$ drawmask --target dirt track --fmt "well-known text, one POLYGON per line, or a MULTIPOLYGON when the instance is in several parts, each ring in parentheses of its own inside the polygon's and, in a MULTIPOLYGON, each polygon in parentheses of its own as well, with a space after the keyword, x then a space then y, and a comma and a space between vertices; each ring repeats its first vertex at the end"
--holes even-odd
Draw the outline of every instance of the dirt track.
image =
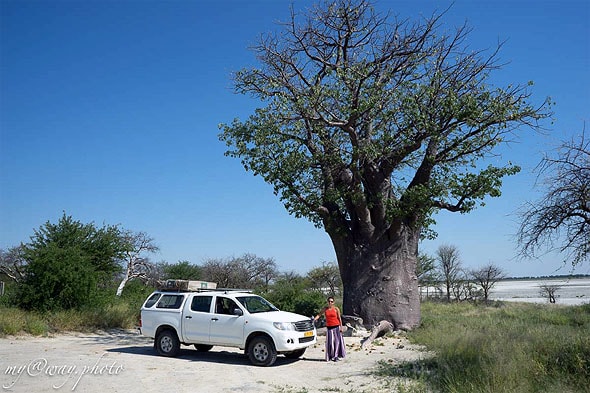
POLYGON ((153 349, 152 342, 132 331, 119 331, 101 334, 70 334, 44 338, 25 336, 0 338, 0 392, 63 392, 67 391, 90 392, 235 392, 319 392, 323 391, 356 392, 395 391, 396 382, 377 378, 369 373, 381 359, 391 362, 412 361, 425 357, 425 353, 400 338, 382 338, 366 349, 360 349, 360 337, 346 337, 347 357, 338 363, 324 361, 324 337, 319 336, 317 345, 308 349, 303 358, 295 361, 280 356, 273 367, 256 367, 251 365, 243 352, 232 348, 214 347, 211 352, 201 353, 184 346, 178 358, 166 358, 158 356, 153 349))

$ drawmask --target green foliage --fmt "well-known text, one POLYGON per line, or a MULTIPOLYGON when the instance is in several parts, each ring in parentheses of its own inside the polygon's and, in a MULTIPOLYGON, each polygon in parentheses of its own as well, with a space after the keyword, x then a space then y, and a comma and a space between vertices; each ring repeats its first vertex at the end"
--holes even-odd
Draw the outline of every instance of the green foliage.
POLYGON ((146 285, 140 280, 130 280, 124 289, 120 301, 124 303, 129 305, 130 310, 135 310, 131 312, 136 314, 139 319, 139 311, 144 302, 147 298, 156 288, 150 285, 146 285))
POLYGON ((303 315, 310 316, 317 314, 325 302, 325 296, 321 292, 309 289, 305 280, 301 277, 297 277, 289 279, 284 277, 279 279, 270 287, 268 291, 263 294, 267 299, 281 310, 293 312, 303 315))
POLYGON ((418 258, 418 262, 416 268, 416 274, 418 278, 420 285, 431 285, 438 281, 438 275, 436 269, 436 259, 426 254, 419 254, 418 258))
POLYGON ((196 280, 200 280, 202 276, 202 271, 200 266, 192 264, 187 261, 180 261, 175 264, 171 264, 165 263, 161 265, 163 275, 162 279, 175 279, 196 280))
POLYGON ((66 250, 72 248, 76 248, 78 253, 88 260, 94 270, 104 278, 110 278, 112 274, 119 272, 121 269, 119 261, 128 246, 123 238, 120 229, 115 226, 105 226, 98 229, 93 223, 83 224, 64 213, 57 224, 47 222, 37 230, 35 230, 30 242, 25 245, 25 258, 30 261, 34 259, 48 247, 52 246, 58 249, 66 250))
POLYGON ((293 307, 292 312, 303 315, 308 316, 312 316, 318 313, 322 306, 325 302, 325 295, 319 292, 315 291, 307 291, 302 293, 297 296, 293 303, 293 307))
POLYGON ((27 276, 18 289, 18 305, 24 309, 44 311, 64 309, 79 308, 92 301, 96 292, 97 276, 90 261, 78 247, 60 248, 56 243, 50 243, 37 251, 35 257, 27 266, 27 276))
POLYGON ((64 214, 57 224, 47 223, 35 231, 29 243, 24 245, 24 257, 27 262, 25 269, 25 276, 17 291, 17 303, 21 308, 41 311, 78 309, 88 305, 94 305, 97 300, 99 286, 104 286, 112 280, 113 275, 120 270, 119 261, 126 246, 118 227, 97 228, 92 224, 83 224, 64 214))
POLYGON ((489 83, 490 73, 498 68, 496 51, 486 58, 483 51, 469 50, 465 41, 470 29, 463 27, 450 34, 437 32, 442 14, 413 23, 376 14, 370 2, 334 1, 286 24, 283 32, 265 35, 254 48, 262 66, 243 69, 234 74, 235 91, 258 98, 262 104, 248 119, 220 125, 220 138, 228 147, 226 155, 241 159, 244 168, 271 184, 289 212, 297 217, 305 217, 330 231, 366 227, 362 220, 371 220, 375 227, 386 227, 393 221, 410 219, 422 227, 432 224, 431 214, 440 209, 456 212, 470 212, 488 196, 499 197, 503 177, 518 173, 521 168, 508 162, 499 166, 485 165, 492 151, 521 127, 536 128, 537 122, 549 116, 549 100, 540 106, 531 104, 527 85, 495 87, 489 83))
POLYGON ((461 392, 559 392, 590 391, 590 338, 587 333, 590 329, 590 306, 551 307, 550 305, 506 304, 500 307, 479 307, 465 303, 458 304, 424 303, 422 311, 423 322, 421 327, 410 333, 410 340, 423 345, 436 354, 431 358, 417 363, 397 365, 381 364, 379 374, 401 376, 425 382, 435 391, 461 392))
POLYGON ((0 307, 10 307, 17 304, 17 296, 18 284, 13 281, 4 281, 5 285, 5 291, 3 296, 0 296, 0 307))

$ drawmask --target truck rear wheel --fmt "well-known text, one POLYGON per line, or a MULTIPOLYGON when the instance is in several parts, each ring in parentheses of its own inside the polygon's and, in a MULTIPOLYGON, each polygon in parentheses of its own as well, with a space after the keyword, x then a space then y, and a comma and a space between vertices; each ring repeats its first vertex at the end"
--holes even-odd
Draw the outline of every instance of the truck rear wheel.
POLYGON ((175 332, 170 330, 164 330, 157 335, 156 340, 156 349, 159 354, 163 356, 170 357, 176 357, 180 349, 180 343, 178 338, 175 332))
POLYGON ((277 357, 277 353, 274 344, 271 339, 263 336, 253 337, 248 347, 248 356, 251 363, 257 366, 270 366, 275 363, 277 357))

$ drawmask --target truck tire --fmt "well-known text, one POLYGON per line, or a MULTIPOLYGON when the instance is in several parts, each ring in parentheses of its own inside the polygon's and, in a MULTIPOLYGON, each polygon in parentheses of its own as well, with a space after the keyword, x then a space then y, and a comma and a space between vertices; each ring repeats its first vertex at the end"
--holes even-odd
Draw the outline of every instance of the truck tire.
POLYGON ((213 345, 199 344, 194 344, 195 349, 200 352, 206 352, 210 351, 213 347, 213 345))
POLYGON ((296 359, 299 358, 305 353, 306 349, 307 348, 302 348, 304 349, 301 349, 290 352, 284 354, 286 358, 292 359, 296 359))
POLYGON ((164 330, 157 335, 156 340, 156 349, 158 353, 162 356, 173 357, 177 356, 180 349, 180 343, 178 338, 175 332, 171 330, 164 330))
POLYGON ((275 363, 277 357, 277 353, 274 344, 270 338, 263 336, 257 336, 252 339, 249 344, 248 349, 248 356, 251 363, 257 366, 270 366, 275 363))

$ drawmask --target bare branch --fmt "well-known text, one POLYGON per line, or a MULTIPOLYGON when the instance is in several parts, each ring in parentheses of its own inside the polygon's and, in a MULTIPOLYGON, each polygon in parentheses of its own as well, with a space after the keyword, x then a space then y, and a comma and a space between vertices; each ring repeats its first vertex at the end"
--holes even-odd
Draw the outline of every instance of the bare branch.
POLYGON ((557 150, 555 157, 546 155, 537 167, 542 186, 546 187, 546 193, 539 201, 525 205, 520 214, 521 223, 517 236, 521 257, 536 257, 539 253, 557 251, 564 255, 564 262, 569 263, 574 266, 588 261, 590 253, 590 142, 583 131, 579 140, 574 139, 562 143, 557 150))

